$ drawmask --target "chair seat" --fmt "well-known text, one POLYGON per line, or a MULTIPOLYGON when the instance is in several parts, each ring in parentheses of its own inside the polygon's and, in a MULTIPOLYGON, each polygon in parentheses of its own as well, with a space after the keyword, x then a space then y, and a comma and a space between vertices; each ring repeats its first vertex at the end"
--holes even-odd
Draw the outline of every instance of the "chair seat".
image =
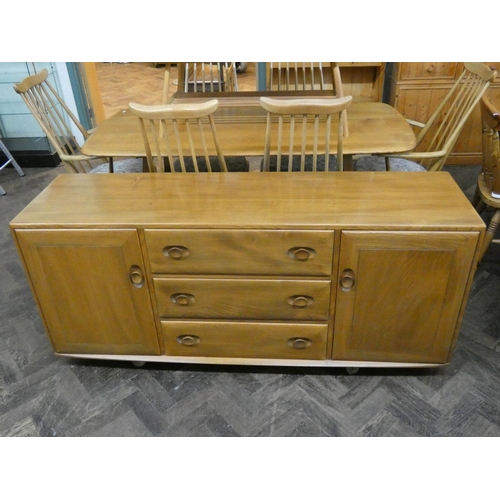
MULTIPOLYGON (((296 172, 301 170, 300 166, 301 162, 301 157, 298 155, 294 155, 292 162, 292 171, 296 172)), ((325 171, 325 155, 318 155, 317 160, 317 164, 316 171, 325 171)), ((305 160, 305 171, 312 171, 313 167, 313 155, 306 155, 305 160)), ((337 171, 337 160, 334 155, 330 155, 329 160, 328 171, 337 171)), ((280 171, 284 172, 288 171, 288 156, 282 156, 280 171)), ((277 165, 277 156, 270 156, 270 166, 269 171, 276 171, 277 165)), ((261 163, 261 171, 263 168, 263 160, 261 163)))
MULTIPOLYGON (((246 157, 232 156, 224 156, 228 172, 249 172, 249 163, 246 157)), ((220 163, 218 157, 214 156, 215 157, 209 156, 212 172, 221 172, 220 163)), ((208 172, 205 157, 197 157, 197 160, 199 172, 208 172)), ((186 172, 195 172, 194 163, 192 157, 185 157, 185 162, 186 172)), ((174 172, 182 172, 180 161, 175 159, 174 164, 174 172)))
MULTIPOLYGON (((377 156, 363 156, 354 162, 354 169, 357 171, 386 171, 385 158, 377 156)), ((390 171, 426 172, 427 170, 421 165, 412 161, 400 158, 390 158, 390 171)))
MULTIPOLYGON (((114 173, 143 173, 143 160, 140 158, 129 159, 117 161, 113 162, 114 169, 114 173)), ((109 163, 104 163, 92 169, 89 173, 93 174, 100 173, 109 173, 109 163)))

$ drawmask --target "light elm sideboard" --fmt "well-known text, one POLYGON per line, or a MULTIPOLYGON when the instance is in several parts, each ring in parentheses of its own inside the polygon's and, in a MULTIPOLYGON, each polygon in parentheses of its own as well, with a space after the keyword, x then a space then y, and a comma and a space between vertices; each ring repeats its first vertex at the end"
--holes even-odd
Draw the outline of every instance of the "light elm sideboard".
POLYGON ((326 173, 271 173, 251 172, 222 174, 134 174, 60 175, 11 222, 11 229, 55 354, 70 356, 129 360, 138 364, 149 361, 236 364, 345 367, 376 366, 432 366, 449 364, 476 266, 479 246, 484 236, 484 224, 448 173, 354 172, 326 173))

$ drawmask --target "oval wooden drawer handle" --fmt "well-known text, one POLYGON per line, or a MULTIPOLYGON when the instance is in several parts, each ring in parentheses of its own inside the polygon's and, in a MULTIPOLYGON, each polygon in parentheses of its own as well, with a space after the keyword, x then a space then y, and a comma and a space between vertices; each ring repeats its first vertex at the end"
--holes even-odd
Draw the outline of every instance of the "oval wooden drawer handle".
POLYGON ((182 344, 182 345, 190 347, 199 344, 201 340, 198 336, 194 335, 181 335, 176 338, 178 343, 182 344))
POLYGON ((304 349, 312 345, 312 341, 310 339, 306 338, 290 338, 287 342, 287 344, 291 347, 295 349, 304 349))
POLYGON ((342 273, 340 279, 340 285, 342 290, 346 292, 350 291, 353 288, 355 284, 355 275, 353 270, 351 269, 345 269, 342 273))
POLYGON ((306 247, 293 247, 288 250, 287 255, 291 258, 295 260, 302 261, 306 261, 312 258, 316 255, 316 251, 312 248, 306 247))
POLYGON ((181 260, 187 258, 190 254, 189 250, 187 247, 181 246, 167 246, 163 248, 162 253, 167 257, 169 257, 175 260, 181 260))
POLYGON ((297 296, 292 296, 288 297, 287 301, 289 305, 293 307, 300 308, 305 308, 313 304, 314 302, 314 298, 309 296, 303 295, 295 295, 297 296))
POLYGON ((141 288, 144 284, 144 280, 142 272, 140 267, 135 265, 134 265, 130 267, 129 272, 129 277, 132 284, 137 288, 141 288))
POLYGON ((171 301, 176 304, 182 306, 187 306, 195 303, 195 299, 194 295, 187 293, 175 293, 170 296, 171 301))

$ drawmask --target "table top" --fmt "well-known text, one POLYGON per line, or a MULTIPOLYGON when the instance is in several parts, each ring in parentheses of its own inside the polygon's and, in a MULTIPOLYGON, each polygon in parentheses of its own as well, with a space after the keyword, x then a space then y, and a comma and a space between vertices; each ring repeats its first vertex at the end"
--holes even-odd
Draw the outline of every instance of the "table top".
POLYGON ((78 175, 61 174, 12 221, 11 227, 28 227, 41 229, 45 226, 95 228, 118 227, 145 227, 247 229, 318 229, 401 230, 446 230, 455 231, 484 230, 484 223, 448 172, 346 172, 306 172, 300 173, 234 172, 230 173, 146 173, 78 175))
MULTIPOLYGON (((266 123, 266 112, 260 105, 259 100, 260 96, 269 94, 279 98, 290 97, 288 93, 244 92, 235 93, 193 93, 189 95, 178 93, 172 102, 183 102, 194 99, 207 100, 216 97, 219 101, 219 109, 213 114, 223 154, 229 156, 262 156, 264 152, 266 123)), ((414 148, 416 144, 415 135, 411 127, 400 113, 387 104, 376 102, 353 101, 347 111, 349 136, 344 138, 344 155, 387 153, 398 153, 408 151, 414 148)), ((82 148, 82 152, 87 155, 122 157, 128 156, 137 157, 145 157, 145 151, 138 118, 127 110, 123 110, 106 120, 95 129, 82 148)), ((332 97, 330 92, 316 92, 314 97, 323 98, 332 97)), ((332 125, 332 148, 336 145, 336 127, 332 125)), ((301 97, 300 93, 294 92, 294 97, 301 97)))

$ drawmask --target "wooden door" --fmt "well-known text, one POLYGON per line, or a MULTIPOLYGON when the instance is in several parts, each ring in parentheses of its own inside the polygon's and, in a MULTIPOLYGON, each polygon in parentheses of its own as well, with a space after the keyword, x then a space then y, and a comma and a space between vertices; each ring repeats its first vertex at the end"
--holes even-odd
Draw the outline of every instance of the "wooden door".
POLYGON ((122 230, 16 230, 16 235, 39 306, 55 351, 61 353, 125 354, 159 354, 158 339, 137 231, 132 229, 122 230))
POLYGON ((342 233, 334 336, 333 359, 379 361, 446 363, 459 321, 479 233, 442 232, 377 232, 347 231, 342 233))

